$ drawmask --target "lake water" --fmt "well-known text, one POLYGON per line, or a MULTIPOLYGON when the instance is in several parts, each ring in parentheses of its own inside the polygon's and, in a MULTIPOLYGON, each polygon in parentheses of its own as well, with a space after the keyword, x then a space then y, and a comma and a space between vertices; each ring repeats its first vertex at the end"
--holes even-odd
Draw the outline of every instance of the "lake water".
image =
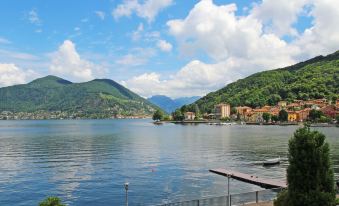
MULTIPOLYGON (((195 199, 203 197, 220 196, 227 194, 227 179, 207 171, 213 168, 226 168, 265 177, 279 179, 285 179, 286 161, 278 166, 266 168, 260 165, 258 161, 279 156, 286 157, 287 153, 288 141, 297 127, 293 126, 284 127, 278 126, 245 126, 181 125, 167 124, 160 126, 153 125, 150 120, 57 120, 53 121, 0 121, 0 205, 35 205, 47 196, 58 196, 66 203, 70 205, 124 205, 125 198, 124 182, 130 182, 129 201, 130 205, 150 205, 174 201, 195 199)), ((316 128, 327 135, 327 140, 331 145, 332 157, 337 177, 339 173, 339 128, 316 128)), ((233 180, 231 184, 231 193, 252 192, 261 188, 233 180)))

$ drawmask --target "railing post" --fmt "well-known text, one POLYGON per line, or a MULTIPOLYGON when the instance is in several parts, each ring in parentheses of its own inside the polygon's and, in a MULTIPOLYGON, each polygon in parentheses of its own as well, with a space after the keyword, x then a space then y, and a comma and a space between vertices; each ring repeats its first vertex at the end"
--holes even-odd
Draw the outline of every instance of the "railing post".
POLYGON ((197 206, 201 205, 200 204, 199 200, 198 198, 198 202, 197 206))
POLYGON ((256 191, 256 202, 257 204, 259 200, 258 195, 258 191, 256 191))
POLYGON ((232 204, 232 198, 231 197, 233 196, 229 195, 229 206, 233 205, 232 204))

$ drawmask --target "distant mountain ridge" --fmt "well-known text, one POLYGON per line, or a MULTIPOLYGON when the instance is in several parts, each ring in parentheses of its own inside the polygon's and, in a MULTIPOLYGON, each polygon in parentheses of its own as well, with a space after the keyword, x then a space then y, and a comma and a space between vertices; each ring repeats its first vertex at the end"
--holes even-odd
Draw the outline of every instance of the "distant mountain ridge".
POLYGON ((156 95, 149 98, 148 99, 150 102, 158 106, 168 113, 170 113, 174 111, 178 108, 184 105, 193 103, 194 102, 200 98, 199 96, 188 97, 184 97, 173 99, 164 95, 156 95))
POLYGON ((334 100, 339 99, 339 51, 326 56, 318 56, 309 60, 302 62, 296 64, 288 67, 260 72, 249 76, 232 83, 219 90, 210 93, 200 99, 193 104, 187 105, 188 109, 193 110, 196 105, 198 106, 201 112, 211 112, 216 104, 224 102, 230 103, 233 106, 249 106, 253 108, 266 105, 274 105, 281 100, 292 101, 296 99, 304 100, 313 99, 325 98, 329 100, 334 100))
POLYGON ((82 115, 86 118, 107 118, 116 115, 134 116, 135 115, 151 115, 158 107, 114 81, 109 79, 96 79, 88 82, 78 83, 73 83, 67 80, 54 76, 49 75, 45 77, 37 79, 27 84, 17 85, 8 87, 0 88, 0 96, 1 102, 0 107, 0 111, 23 112, 30 112, 45 111, 47 112, 60 111, 72 114, 82 115))

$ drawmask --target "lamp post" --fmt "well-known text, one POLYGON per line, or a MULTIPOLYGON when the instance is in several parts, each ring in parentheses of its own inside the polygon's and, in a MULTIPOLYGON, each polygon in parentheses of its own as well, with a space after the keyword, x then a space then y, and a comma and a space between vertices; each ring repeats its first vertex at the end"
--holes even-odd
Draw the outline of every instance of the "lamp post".
POLYGON ((229 174, 227 175, 228 179, 228 206, 231 206, 230 191, 230 175, 229 174))
POLYGON ((126 201, 125 199, 126 203, 126 206, 128 206, 128 188, 129 184, 127 181, 124 185, 124 186, 126 193, 126 201))

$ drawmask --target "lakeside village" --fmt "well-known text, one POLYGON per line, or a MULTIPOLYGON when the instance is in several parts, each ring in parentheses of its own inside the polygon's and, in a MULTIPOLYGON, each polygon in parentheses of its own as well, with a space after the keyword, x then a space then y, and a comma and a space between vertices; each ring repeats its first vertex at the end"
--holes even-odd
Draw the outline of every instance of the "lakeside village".
POLYGON ((215 105, 213 112, 209 114, 207 113, 200 115, 199 112, 193 111, 181 111, 183 108, 175 112, 170 116, 161 116, 154 114, 153 119, 157 122, 172 122, 177 123, 181 122, 186 123, 199 123, 222 124, 228 124, 225 122, 236 121, 240 122, 243 124, 297 124, 303 122, 308 122, 323 123, 323 125, 335 124, 339 122, 339 99, 332 103, 332 102, 325 99, 316 99, 312 100, 294 100, 293 102, 281 101, 275 106, 264 106, 260 108, 253 108, 246 106, 242 106, 231 108, 230 104, 224 103, 215 105))

